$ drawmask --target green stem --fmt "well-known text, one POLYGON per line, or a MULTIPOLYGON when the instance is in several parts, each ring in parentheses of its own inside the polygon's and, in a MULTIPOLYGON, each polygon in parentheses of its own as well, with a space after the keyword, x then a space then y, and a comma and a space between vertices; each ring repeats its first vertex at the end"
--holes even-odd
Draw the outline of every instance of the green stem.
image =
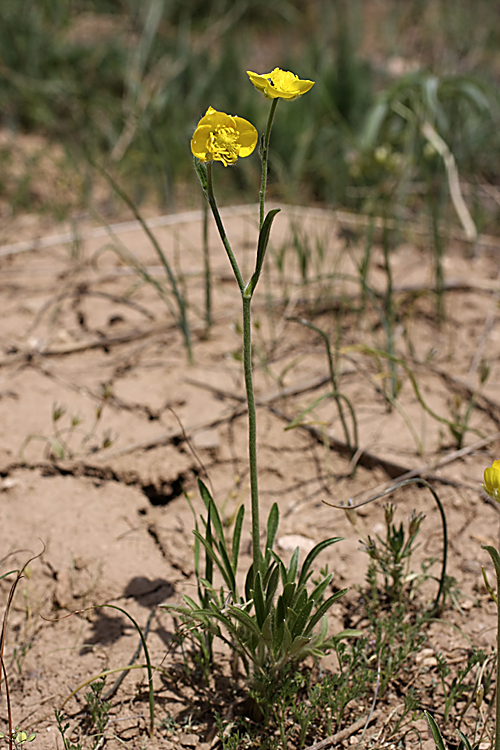
POLYGON ((251 322, 251 297, 243 296, 243 351, 244 371, 248 411, 249 459, 251 496, 251 515, 252 535, 253 565, 254 579, 261 566, 259 510, 258 487, 257 456, 257 438, 256 413, 252 372, 251 322))
POLYGON ((261 154, 262 169, 260 195, 260 216, 259 229, 261 229, 264 222, 265 208, 264 208, 267 183, 268 161, 268 150, 271 131, 276 109, 279 99, 273 99, 270 111, 265 135, 262 143, 261 154))
POLYGON ((207 164, 207 197, 222 241, 230 262, 240 290, 243 293, 245 286, 242 275, 226 234, 218 208, 213 190, 212 171, 212 163, 210 160, 207 164))
MULTIPOLYGON (((254 575, 260 570, 262 557, 260 547, 259 503, 258 498, 257 457, 257 439, 255 402, 252 373, 251 322, 251 301, 254 288, 247 290, 240 270, 226 234, 217 206, 213 190, 212 171, 212 162, 207 162, 207 185, 206 194, 222 241, 230 262, 242 296, 243 306, 243 350, 244 372, 248 410, 249 446, 249 459, 251 494, 251 515, 254 575)), ((266 136, 271 132, 269 124, 266 136)))
POLYGON ((210 257, 208 239, 208 204, 204 199, 203 204, 203 251, 204 263, 205 285, 205 314, 206 336, 208 337, 212 322, 211 287, 211 280, 210 257))

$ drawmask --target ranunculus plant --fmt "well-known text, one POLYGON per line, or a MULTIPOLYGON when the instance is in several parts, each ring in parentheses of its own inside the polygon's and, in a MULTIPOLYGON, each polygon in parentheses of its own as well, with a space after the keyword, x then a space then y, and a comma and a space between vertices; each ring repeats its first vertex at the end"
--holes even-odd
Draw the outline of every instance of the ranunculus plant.
POLYGON ((241 536, 245 510, 243 505, 236 515, 231 545, 227 542, 217 505, 204 483, 198 480, 206 512, 195 529, 195 567, 198 585, 198 602, 185 595, 183 605, 172 608, 182 616, 184 624, 200 647, 206 666, 211 662, 213 637, 221 638, 239 658, 249 679, 250 690, 261 714, 266 715, 268 691, 276 688, 287 664, 300 662, 308 656, 319 657, 332 647, 336 639, 357 633, 353 630, 329 636, 326 613, 345 590, 327 596, 333 574, 325 573, 313 579, 313 562, 323 550, 341 539, 336 537, 323 540, 315 546, 299 567, 299 548, 295 550, 287 567, 273 548, 279 523, 279 511, 276 502, 271 508, 266 526, 266 541, 262 551, 259 510, 256 413, 252 374, 251 339, 251 303, 263 266, 273 221, 279 209, 272 210, 265 214, 268 150, 274 116, 279 99, 293 100, 310 90, 315 82, 301 80, 292 73, 277 68, 268 74, 248 73, 250 80, 259 91, 272 101, 266 129, 261 144, 260 217, 254 271, 248 280, 244 279, 224 228, 215 197, 213 185, 213 163, 220 160, 226 167, 235 163, 238 158, 252 155, 258 139, 256 128, 243 118, 219 112, 210 107, 197 125, 191 143, 195 169, 209 204, 241 294, 243 321, 243 361, 248 409, 248 440, 251 510, 252 563, 246 574, 243 591, 237 585, 237 573, 241 536), (223 585, 215 585, 214 570, 219 572, 223 585), (202 558, 204 552, 204 571, 201 570, 202 558))

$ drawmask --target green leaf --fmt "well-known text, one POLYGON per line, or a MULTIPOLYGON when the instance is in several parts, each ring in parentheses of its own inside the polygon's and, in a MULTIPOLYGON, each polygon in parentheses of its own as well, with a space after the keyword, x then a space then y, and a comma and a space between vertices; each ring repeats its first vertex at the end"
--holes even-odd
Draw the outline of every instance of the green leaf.
POLYGON ((279 580, 279 567, 276 563, 273 567, 267 583, 265 596, 266 600, 266 606, 268 610, 274 598, 277 588, 279 580))
POLYGON ((297 574, 299 558, 299 547, 296 547, 291 557, 287 573, 287 583, 295 582, 297 574))
MULTIPOLYGON (((212 558, 205 549, 205 578, 212 586, 213 582, 213 560, 212 558)), ((207 516, 207 521, 205 531, 205 537, 207 544, 209 548, 213 549, 213 542, 211 528, 211 506, 209 506, 207 516)))
POLYGON ((238 607, 231 606, 227 609, 232 618, 236 619, 250 631, 255 636, 260 639, 262 635, 261 630, 257 625, 254 619, 246 612, 238 607))
POLYGON ((283 602, 285 606, 285 611, 289 607, 294 597, 296 587, 295 583, 291 582, 287 582, 283 588, 283 594, 282 592, 283 602))
POLYGON ((446 750, 446 745, 445 747, 444 741, 438 726, 430 713, 424 710, 424 714, 427 720, 436 746, 436 750, 446 750))
POLYGON ((285 629, 285 608, 281 595, 278 599, 274 617, 273 638, 273 653, 276 657, 280 652, 283 645, 285 629))
POLYGON ((208 188, 207 169, 206 164, 202 162, 197 158, 193 156, 193 164, 202 188, 203 192, 207 195, 208 188))
POLYGON ((213 552, 213 548, 215 541, 212 537, 210 529, 210 541, 207 537, 207 545, 200 536, 200 538, 206 549, 212 549, 212 557, 218 566, 225 580, 235 599, 237 598, 237 591, 235 573, 229 557, 223 527, 219 513, 215 503, 208 489, 201 479, 198 479, 198 486, 208 513, 207 530, 207 535, 212 524, 218 539, 217 548, 220 558, 218 559, 213 552))
POLYGON ((233 533, 232 548, 232 565, 234 573, 236 574, 237 567, 239 556, 239 552, 241 536, 245 510, 242 504, 239 509, 236 517, 234 529, 233 533))
POLYGON ((286 607, 282 594, 278 598, 276 607, 275 616, 275 625, 278 625, 280 623, 284 623, 286 618, 286 607))
POLYGON ((226 570, 229 583, 228 584, 230 590, 236 603, 238 597, 236 581, 235 574, 232 565, 231 561, 229 558, 226 546, 221 544, 219 548, 219 552, 224 566, 226 570))
POLYGON ((262 630, 262 638, 270 651, 273 647, 273 626, 274 614, 273 612, 269 612, 263 625, 262 630))
POLYGON ((334 573, 330 573, 319 583, 313 591, 310 596, 311 599, 316 602, 320 601, 325 591, 331 582, 334 573))
POLYGON ((341 537, 333 537, 325 540, 319 543, 310 551, 305 560, 302 567, 298 584, 299 587, 303 586, 307 580, 310 567, 316 558, 323 550, 336 543, 344 539, 341 537))
POLYGON ((245 597, 246 601, 250 601, 253 597, 252 593, 253 587, 253 562, 249 568, 246 576, 245 583, 245 597))
POLYGON ((270 511, 268 518, 267 524, 267 528, 266 547, 265 546, 266 554, 265 556, 267 560, 267 552, 273 550, 276 536, 278 530, 279 522, 279 509, 277 503, 274 503, 270 511))
POLYGON ((305 634, 308 635, 312 632, 313 628, 326 612, 330 609, 334 602, 340 598, 346 593, 348 589, 344 589, 330 596, 318 609, 313 616, 309 622, 305 631, 305 634))
POLYGON ((362 630, 356 629, 344 629, 346 630, 340 631, 329 638, 329 640, 333 642, 339 640, 346 639, 344 638, 360 637, 364 634, 362 630))
POLYGON ((280 557, 273 551, 271 551, 271 555, 279 567, 283 588, 287 583, 287 574, 286 567, 280 557))
POLYGON ((207 510, 210 514, 214 529, 220 542, 225 545, 225 539, 223 527, 217 507, 208 489, 201 479, 198 478, 198 484, 202 498, 207 510))
POLYGON ((244 296, 251 298, 258 282, 261 273, 268 244, 271 229, 274 218, 281 209, 271 209, 265 218, 259 234, 255 271, 246 287, 244 291, 244 296))
POLYGON ((473 750, 473 749, 467 737, 459 730, 457 730, 458 733, 461 739, 461 746, 463 742, 463 747, 467 750, 473 750))
POLYGON ((500 556, 496 548, 490 545, 481 545, 483 549, 485 549, 489 553, 494 565, 497 579, 497 596, 500 596, 500 556))
POLYGON ((283 654, 288 654, 291 647, 292 642, 292 638, 286 620, 284 623, 284 633, 283 637, 282 644, 280 651, 283 654))
MULTIPOLYGON (((200 546, 199 540, 195 536, 194 547, 194 564, 195 576, 197 580, 198 590, 198 594, 201 602, 204 598, 204 595, 199 584, 199 580, 200 572, 199 568, 200 546)), ((193 506, 191 500, 186 492, 184 492, 185 498, 192 512, 196 531, 199 531, 197 516, 193 506)))
POLYGON ((320 629, 316 636, 314 640, 315 646, 319 646, 325 642, 328 634, 328 619, 325 614, 321 620, 321 624, 320 629))
MULTIPOLYGON (((197 604, 192 598, 187 595, 183 595, 183 600, 190 606, 193 611, 198 610, 199 610, 200 607, 198 602, 197 604)), ((176 606, 174 605, 166 605, 169 606, 176 606)))
POLYGON ((301 591, 297 590, 293 601, 291 605, 298 614, 307 603, 309 598, 307 590, 304 587, 301 591))
POLYGON ((229 590, 234 594, 236 586, 234 573, 231 566, 226 550, 220 550, 222 556, 225 551, 225 559, 221 560, 207 541, 198 531, 194 530, 193 533, 199 540, 204 547, 206 551, 218 568, 222 575, 229 590))
POLYGON ((259 570, 254 580, 253 595, 256 618, 258 624, 262 629, 266 615, 266 610, 262 585, 262 578, 259 570))
POLYGON ((289 658, 292 658, 297 655, 304 646, 309 646, 311 639, 305 636, 297 636, 293 641, 292 645, 288 651, 289 658))
POLYGON ((313 599, 306 599, 306 601, 301 608, 297 607, 297 617, 295 621, 294 625, 292 629, 292 636, 295 637, 304 634, 306 624, 311 613, 314 603, 313 599))

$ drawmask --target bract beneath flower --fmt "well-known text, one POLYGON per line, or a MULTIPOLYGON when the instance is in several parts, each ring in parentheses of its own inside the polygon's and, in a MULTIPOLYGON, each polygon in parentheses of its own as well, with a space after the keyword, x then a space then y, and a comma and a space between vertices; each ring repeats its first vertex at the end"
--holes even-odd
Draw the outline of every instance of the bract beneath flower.
POLYGON ((260 75, 250 71, 246 72, 255 87, 269 99, 281 98, 287 100, 292 100, 297 98, 304 94, 311 89, 315 82, 308 80, 300 80, 296 74, 276 68, 270 73, 260 75))
POLYGON ((252 124, 240 117, 232 116, 209 107, 203 118, 199 121, 190 144, 192 152, 201 162, 214 161, 222 161, 225 166, 235 163, 238 157, 247 157, 254 151, 258 138, 258 133, 252 124))
POLYGON ((500 459, 493 462, 491 467, 485 469, 484 474, 484 483, 482 486, 487 494, 498 502, 500 502, 500 459))

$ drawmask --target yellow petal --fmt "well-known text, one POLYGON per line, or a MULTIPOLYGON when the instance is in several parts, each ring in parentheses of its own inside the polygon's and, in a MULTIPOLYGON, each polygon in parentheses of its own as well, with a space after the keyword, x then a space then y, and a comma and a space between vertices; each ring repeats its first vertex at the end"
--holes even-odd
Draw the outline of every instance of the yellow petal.
POLYGON ((202 161, 207 161, 211 159, 207 154, 207 148, 211 129, 210 125, 198 125, 191 141, 191 150, 194 155, 195 156, 202 161))
POLYGON ((247 75, 248 75, 252 83, 260 92, 265 94, 271 88, 270 83, 269 74, 265 75, 260 75, 251 71, 247 71, 247 75))
POLYGON ((313 81, 299 79, 298 76, 289 71, 284 71, 276 67, 272 72, 260 75, 251 71, 247 71, 250 80, 255 87, 268 98, 272 99, 277 98, 282 98, 286 100, 292 100, 299 97, 311 89, 314 84, 313 81))
POLYGON ((239 132, 239 139, 240 149, 239 156, 244 157, 248 156, 254 151, 258 138, 258 133, 254 126, 250 123, 242 118, 234 116, 234 119, 239 132))
POLYGON ((483 487, 487 494, 495 499, 495 500, 500 501, 500 459, 493 462, 491 467, 485 469, 484 474, 484 482, 483 487))

